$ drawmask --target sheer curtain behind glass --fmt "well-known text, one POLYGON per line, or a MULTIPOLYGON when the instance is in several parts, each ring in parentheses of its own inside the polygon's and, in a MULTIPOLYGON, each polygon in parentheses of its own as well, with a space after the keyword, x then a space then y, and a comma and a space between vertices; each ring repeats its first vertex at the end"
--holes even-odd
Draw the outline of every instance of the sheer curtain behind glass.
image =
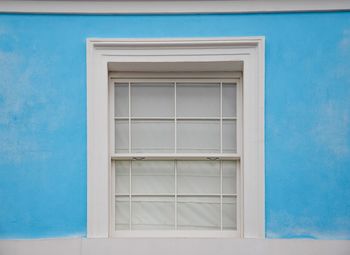
POLYGON ((115 160, 114 164, 115 230, 237 230, 237 176, 238 162, 231 159, 221 159, 220 155, 237 153, 237 84, 233 82, 212 81, 208 82, 188 81, 180 80, 163 82, 147 81, 114 82, 114 142, 116 155, 130 155, 130 159, 115 160), (215 154, 220 157, 210 157, 215 154), (192 155, 184 158, 183 155, 192 155))

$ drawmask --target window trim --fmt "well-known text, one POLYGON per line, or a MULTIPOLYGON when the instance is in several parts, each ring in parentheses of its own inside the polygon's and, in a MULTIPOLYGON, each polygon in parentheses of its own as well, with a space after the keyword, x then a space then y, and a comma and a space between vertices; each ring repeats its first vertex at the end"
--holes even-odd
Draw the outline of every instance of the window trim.
MULTIPOLYGON (((109 72, 109 118, 111 131, 109 135, 110 141, 110 159, 112 162, 111 170, 110 209, 110 237, 217 237, 232 237, 236 238, 241 237, 242 230, 241 203, 242 196, 241 183, 242 182, 241 173, 242 130, 241 126, 242 118, 242 73, 220 72, 163 72, 159 73, 141 72, 121 73, 109 72), (200 82, 220 84, 220 89, 223 83, 232 83, 236 84, 237 94, 237 114, 235 118, 237 125, 237 151, 233 153, 225 153, 221 152, 215 153, 141 153, 114 153, 115 149, 114 124, 115 116, 113 111, 115 102, 113 89, 116 83, 133 83, 136 82, 149 82, 180 83, 196 83, 200 82), (237 230, 166 230, 154 230, 150 231, 144 230, 120 230, 118 231, 114 230, 115 226, 115 198, 114 194, 115 188, 115 162, 118 160, 132 160, 135 158, 145 158, 145 160, 177 160, 207 160, 211 158, 222 161, 232 161, 236 162, 237 184, 237 188, 235 196, 236 200, 237 226, 237 230)), ((222 205, 222 198, 224 197, 222 191, 218 195, 220 198, 220 205, 222 205)), ((169 119, 180 119, 182 117, 170 117, 169 119)), ((175 197, 181 197, 181 194, 176 193, 175 197)), ((218 117, 221 121, 222 116, 218 117)), ((200 194, 202 197, 206 194, 200 194)), ((129 117, 121 117, 125 119, 129 117)), ((220 102, 222 105, 222 98, 220 102)), ((222 150, 222 143, 220 147, 222 150)))
POLYGON ((111 165, 110 161, 108 136, 109 132, 108 109, 109 84, 108 79, 108 64, 112 62, 124 63, 137 62, 143 63, 152 62, 214 62, 242 61, 244 66, 243 77, 243 148, 241 165, 244 170, 243 183, 243 218, 242 237, 249 238, 264 238, 265 234, 264 177, 264 37, 253 37, 237 38, 176 39, 87 39, 87 46, 87 178, 87 237, 101 237, 105 238, 109 236, 110 192, 110 171, 111 165))
POLYGON ((327 0, 286 0, 282 1, 270 0, 252 0, 246 1, 224 0, 211 1, 199 0, 176 1, 168 0, 158 1, 152 0, 142 1, 138 0, 128 1, 123 0, 107 1, 80 1, 82 0, 64 1, 51 0, 33 1, 23 0, 11 1, 0 1, 0 13, 61 13, 80 14, 84 13, 91 14, 160 14, 187 13, 270 13, 293 12, 318 12, 343 11, 350 10, 350 5, 349 1, 339 0, 335 0, 331 1, 327 0))

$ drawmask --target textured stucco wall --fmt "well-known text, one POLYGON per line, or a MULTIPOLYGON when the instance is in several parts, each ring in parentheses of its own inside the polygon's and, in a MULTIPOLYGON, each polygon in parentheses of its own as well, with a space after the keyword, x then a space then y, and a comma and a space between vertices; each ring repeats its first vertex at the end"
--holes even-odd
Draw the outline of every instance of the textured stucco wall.
POLYGON ((86 63, 85 40, 90 37, 138 38, 169 37, 266 36, 266 145, 266 235, 270 238, 350 239, 350 12, 328 13, 214 15, 105 15, 26 15, 0 14, 0 238, 24 238, 74 236, 85 236, 86 232, 86 63))

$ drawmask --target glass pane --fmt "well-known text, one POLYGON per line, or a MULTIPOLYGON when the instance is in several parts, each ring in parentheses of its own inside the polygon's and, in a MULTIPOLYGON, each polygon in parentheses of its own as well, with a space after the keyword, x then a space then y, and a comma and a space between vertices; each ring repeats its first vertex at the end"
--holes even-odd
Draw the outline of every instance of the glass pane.
POLYGON ((127 196, 120 196, 115 198, 115 229, 118 230, 128 230, 129 228, 129 220, 130 210, 129 205, 130 207, 129 201, 129 197, 127 196))
POLYGON ((212 161, 177 161, 177 186, 178 194, 220 194, 220 163, 212 161))
POLYGON ((175 89, 173 84, 159 83, 132 83, 131 90, 131 112, 133 117, 174 117, 174 97, 175 97, 174 93, 175 89))
POLYGON ((174 138, 175 134, 173 121, 132 121, 131 129, 132 131, 132 152, 174 152, 174 138))
POLYGON ((175 188, 175 178, 174 161, 132 161, 132 193, 151 194, 174 194, 175 188))
POLYGON ((223 123, 223 152, 226 153, 233 153, 237 152, 237 148, 236 125, 236 121, 234 120, 224 120, 223 123))
POLYGON ((236 187, 237 179, 236 181, 237 176, 236 171, 236 162, 232 161, 222 161, 223 187, 223 194, 236 194, 237 190, 236 187))
POLYGON ((114 101, 115 107, 115 116, 118 117, 128 117, 129 115, 129 91, 128 84, 126 83, 116 83, 115 90, 115 103, 114 101))
POLYGON ((206 121, 200 120, 179 120, 177 128, 177 140, 178 152, 204 152, 202 153, 211 152, 220 152, 220 122, 215 120, 206 121))
POLYGON ((129 150, 129 124, 128 120, 116 120, 115 123, 115 152, 118 153, 127 153, 129 150))
POLYGON ((115 161, 115 193, 118 194, 129 194, 130 166, 130 161, 115 161))
POLYGON ((223 213, 222 212, 223 220, 223 229, 226 230, 236 230, 237 228, 237 208, 236 197, 223 197, 223 207, 222 205, 223 213))
POLYGON ((220 230, 220 197, 178 197, 177 199, 178 203, 177 207, 178 215, 177 219, 178 225, 178 229, 183 230, 220 230))
POLYGON ((200 84, 194 83, 190 83, 186 84, 182 83, 178 83, 176 88, 177 94, 177 117, 220 117, 220 84, 210 83, 205 84, 205 83, 200 84))
POLYGON ((132 197, 132 230, 161 230, 174 229, 175 215, 175 206, 174 197, 132 197))
POLYGON ((222 95, 223 103, 222 101, 223 113, 223 117, 236 117, 236 110, 237 112, 236 105, 236 97, 237 99, 236 92, 236 84, 232 83, 233 84, 223 84, 222 89, 222 95))

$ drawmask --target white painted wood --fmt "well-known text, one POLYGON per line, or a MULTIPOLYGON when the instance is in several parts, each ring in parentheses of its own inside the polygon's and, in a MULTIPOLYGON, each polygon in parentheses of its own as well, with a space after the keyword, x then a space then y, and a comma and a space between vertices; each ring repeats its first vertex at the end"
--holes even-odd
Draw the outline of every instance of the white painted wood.
POLYGON ((0 240, 0 254, 13 255, 73 255, 92 255, 101 254, 105 255, 126 254, 131 255, 146 254, 161 255, 165 254, 170 255, 176 255, 180 254, 187 255, 210 255, 219 253, 221 255, 243 254, 248 255, 296 255, 310 255, 314 254, 321 255, 346 255, 350 254, 350 241, 344 240, 320 240, 276 239, 244 239, 222 238, 162 238, 111 238, 107 239, 101 238, 98 239, 72 238, 70 239, 50 239, 28 240, 0 240))
POLYGON ((87 196, 87 230, 89 237, 108 237, 109 224, 106 220, 109 216, 109 170, 110 165, 109 156, 109 143, 107 130, 109 130, 108 117, 108 87, 101 84, 108 84, 107 65, 99 62, 101 57, 95 54, 88 45, 88 50, 87 54, 88 60, 87 74, 89 81, 87 85, 87 131, 88 135, 87 144, 87 196), (105 171, 101 171, 98 169, 105 169, 105 171))
MULTIPOLYGON (((236 70, 237 62, 213 62, 208 65, 200 72, 190 71, 193 66, 197 67, 200 66, 201 62, 195 63, 180 64, 182 67, 186 65, 189 69, 187 71, 182 69, 179 71, 173 69, 180 69, 178 63, 173 63, 172 65, 161 63, 153 63, 153 67, 150 67, 148 63, 144 63, 137 68, 151 69, 156 70, 162 65, 168 66, 168 70, 173 70, 170 72, 120 72, 110 72, 111 79, 116 79, 120 82, 121 81, 138 81, 138 79, 153 79, 158 82, 164 81, 165 82, 169 82, 169 79, 175 80, 182 80, 187 78, 187 82, 191 82, 194 78, 197 82, 197 80, 203 80, 203 82, 207 82, 211 80, 211 79, 216 80, 227 82, 236 82, 242 77, 242 73, 243 67, 236 70), (214 69, 211 70, 215 70, 215 65, 225 65, 226 71, 204 71, 210 66, 214 69), (181 72, 180 78, 178 73, 181 72)), ((117 66, 123 68, 123 64, 115 65, 110 64, 109 66, 117 66)))
MULTIPOLYGON (((174 198, 174 218, 175 216, 174 222, 175 226, 174 229, 177 230, 178 228, 178 213, 177 215, 178 207, 178 199, 177 194, 178 196, 177 185, 178 187, 177 178, 177 161, 175 161, 174 164, 174 175, 175 179, 174 193, 175 197, 174 198)), ((174 85, 174 118, 175 116, 174 125, 174 137, 175 153, 177 153, 177 83, 175 80, 174 85)))
MULTIPOLYGON (((222 232, 223 228, 223 172, 222 161, 220 161, 220 229, 222 232)), ((223 151, 223 119, 222 121, 223 115, 223 105, 222 86, 222 82, 220 82, 220 153, 224 152, 223 151)), ((234 100, 237 101, 237 99, 234 100)))
MULTIPOLYGON (((114 118, 115 114, 115 109, 114 105, 115 96, 113 82, 110 78, 109 80, 108 93, 109 98, 108 102, 109 106, 108 105, 109 111, 109 119, 110 119, 114 118)), ((113 196, 109 195, 109 217, 111 226, 115 226, 115 196, 113 196)), ((115 132, 110 131, 115 130, 115 121, 110 121, 109 124, 109 140, 109 151, 114 151, 115 149, 115 132)), ((113 161, 109 160, 109 168, 113 171, 109 171, 108 174, 109 178, 108 182, 109 184, 110 190, 114 191, 115 189, 115 171, 112 170, 115 169, 115 161, 113 161)), ((111 236, 111 233, 109 233, 109 236, 111 236)))
MULTIPOLYGON (((175 120, 173 121, 180 120, 220 120, 220 117, 130 117, 131 120, 175 120)), ((130 118, 128 117, 114 117, 115 120, 127 120, 130 118)), ((235 117, 224 117, 221 119, 226 120, 237 120, 237 118, 235 117)))
MULTIPOLYGON (((222 232, 223 228, 223 172, 222 161, 220 161, 220 229, 222 232)), ((240 235, 240 233, 241 232, 237 231, 239 234, 237 235, 240 235)))
POLYGON ((255 106, 257 113, 257 123, 256 129, 258 141, 256 145, 256 152, 258 155, 257 167, 256 171, 257 177, 257 184, 258 184, 256 193, 257 199, 257 212, 256 217, 259 217, 258 224, 255 228, 255 232, 258 228, 258 236, 265 236, 265 41, 259 44, 257 49, 258 55, 258 60, 256 64, 257 72, 256 84, 257 86, 257 102, 255 106))
POLYGON ((149 230, 141 231, 143 230, 134 230, 130 231, 115 231, 111 239, 116 238, 152 238, 156 239, 161 240, 165 238, 239 238, 239 234, 238 231, 222 231, 218 230, 218 231, 213 230, 205 231, 203 230, 199 231, 195 230, 193 231, 171 230, 167 231, 149 230))
POLYGON ((259 236, 263 236, 263 233, 256 233, 257 229, 261 230, 262 228, 259 214, 264 214, 264 212, 259 209, 259 201, 260 195, 265 193, 259 187, 259 176, 258 153, 258 123, 259 113, 256 108, 256 104, 258 96, 258 84, 256 80, 257 74, 256 62, 249 56, 245 62, 245 69, 243 73, 243 95, 250 95, 249 98, 244 97, 243 102, 243 149, 242 158, 243 180, 243 193, 244 197, 243 208, 243 217, 244 237, 253 238, 259 236), (252 84, 252 86, 244 86, 247 84, 252 84), (251 205, 255 206, 253 211, 251 205), (249 75, 253 73, 254 75, 249 75))
POLYGON ((60 239, 48 239, 26 240, 0 240, 0 254, 3 255, 56 255, 80 255, 82 250, 82 238, 62 238, 60 239))
POLYGON ((326 241, 304 240, 276 240, 220 238, 209 238, 201 239, 193 238, 189 239, 183 238, 167 238, 161 239, 139 238, 133 239, 119 238, 113 239, 96 239, 92 240, 87 239, 83 240, 83 254, 91 255, 96 254, 102 254, 109 255, 126 253, 131 255, 136 254, 148 254, 161 255, 159 254, 176 255, 180 254, 189 255, 211 255, 215 254, 226 255, 238 254, 251 255, 261 254, 262 255, 311 255, 315 254, 320 255, 348 255, 350 250, 350 241, 326 241))
MULTIPOLYGON (((243 210, 244 206, 243 201, 244 201, 243 180, 244 182, 243 175, 241 170, 243 167, 243 157, 241 157, 240 164, 236 164, 236 193, 242 194, 241 196, 237 196, 237 228, 241 234, 240 237, 243 237, 244 231, 244 227, 243 229, 244 223, 243 210)), ((237 137, 237 153, 242 156, 243 150, 243 145, 242 147, 243 141, 243 86, 242 81, 243 77, 241 77, 238 83, 236 88, 237 88, 236 92, 237 94, 236 109, 237 123, 236 121, 237 137)))
POLYGON ((175 161, 174 164, 174 176, 175 180, 174 191, 174 214, 175 218, 174 220, 175 228, 173 229, 177 230, 178 228, 178 217, 177 212, 178 208, 178 194, 177 185, 178 187, 177 180, 177 161, 175 161))
POLYGON ((232 0, 207 1, 205 0, 173 1, 175 0, 159 1, 154 0, 148 1, 123 1, 119 0, 111 1, 80 1, 52 1, 48 0, 38 1, 31 1, 22 0, 18 1, 0 1, 0 12, 7 13, 71 13, 75 14, 86 13, 116 14, 141 13, 153 13, 157 14, 174 13, 246 13, 269 12, 292 12, 315 11, 342 11, 350 9, 350 0, 297 0, 250 0, 246 1, 232 0))
MULTIPOLYGON (((110 226, 114 226, 109 228, 109 236, 113 236, 112 235, 115 229, 115 214, 115 203, 116 197, 115 195, 111 195, 110 195, 109 199, 110 203, 109 212, 110 210, 109 220, 110 218, 110 226)), ((115 193, 115 161, 111 161, 111 167, 110 176, 111 180, 109 181, 112 192, 113 190, 113 194, 115 193)))
MULTIPOLYGON (((210 194, 202 194, 184 193, 179 194, 175 193, 160 193, 152 194, 136 193, 132 193, 133 196, 138 197, 143 196, 148 197, 146 196, 155 197, 176 197, 174 196, 183 197, 214 197, 212 196, 219 197, 221 194, 222 193, 210 194)), ((128 196, 128 194, 120 193, 121 194, 117 194, 114 196, 128 196)), ((224 196, 237 196, 237 194, 222 194, 224 196)))
MULTIPOLYGON (((129 169, 129 230, 131 230, 132 226, 132 200, 131 202, 132 196, 131 198, 132 192, 132 162, 130 162, 129 169)), ((113 231, 112 235, 110 236, 113 236, 116 231, 113 231)))
MULTIPOLYGON (((194 66, 190 63, 185 62, 180 66, 176 64, 169 62, 171 63, 155 63, 156 67, 157 65, 158 74, 161 74, 170 70, 173 72, 201 72, 201 76, 203 76, 203 72, 230 72, 230 73, 234 70, 239 72, 243 70, 243 66, 241 62, 229 62, 221 63, 223 62, 214 63, 216 62, 208 63, 199 63, 194 66)), ((145 63, 140 63, 130 62, 132 63, 127 63, 120 65, 117 63, 109 63, 109 71, 117 70, 119 72, 149 72, 155 69, 152 67, 148 68, 148 65, 145 63)))
MULTIPOLYGON (((177 117, 178 119, 177 112, 177 83, 175 80, 174 85, 174 119, 174 141, 175 153, 177 153, 177 132, 178 134, 177 128, 178 124, 177 123, 177 117)), ((175 161, 175 173, 176 171, 176 164, 177 164, 175 161)), ((176 216, 176 213, 175 214, 176 216)))
POLYGON ((162 160, 175 160, 173 159, 182 160, 220 160, 218 159, 225 160, 236 160, 240 159, 240 155, 239 154, 229 153, 222 153, 224 154, 218 153, 120 153, 116 154, 111 154, 112 161, 113 160, 129 160, 136 159, 141 160, 139 159, 146 160, 157 160, 155 159, 162 160))
MULTIPOLYGON (((106 39, 89 39, 87 49, 88 66, 87 71, 88 106, 87 110, 88 118, 88 231, 88 237, 108 237, 108 227, 109 167, 109 158, 117 158, 124 155, 116 155, 108 150, 108 74, 107 66, 111 63, 123 64, 132 62, 149 63, 149 68, 154 63, 170 62, 181 65, 185 62, 194 64, 212 62, 242 62, 244 67, 243 86, 243 134, 242 155, 237 155, 241 157, 241 173, 244 180, 242 187, 244 193, 242 215, 243 221, 242 228, 244 237, 265 238, 264 215, 264 115, 264 37, 244 37, 242 38, 169 39, 126 39, 122 40, 106 39)), ((236 155, 229 155, 234 158, 236 155)))
MULTIPOLYGON (((128 145, 129 155, 131 152, 132 147, 131 126, 131 84, 129 80, 128 85, 128 103, 129 101, 128 108, 128 141, 129 141, 128 143, 129 147, 128 145)), ((131 221, 131 190, 130 192, 130 223, 131 221)), ((130 181, 131 179, 131 164, 130 166, 130 181)), ((131 182, 130 184, 130 189, 131 187, 131 182)))

